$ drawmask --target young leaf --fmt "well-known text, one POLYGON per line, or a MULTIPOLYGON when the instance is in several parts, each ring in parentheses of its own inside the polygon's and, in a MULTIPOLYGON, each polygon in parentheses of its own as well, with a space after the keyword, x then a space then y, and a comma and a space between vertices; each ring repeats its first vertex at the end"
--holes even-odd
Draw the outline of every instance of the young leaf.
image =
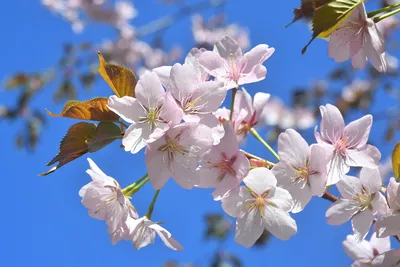
POLYGON ((334 0, 302 0, 301 2, 301 6, 298 8, 294 9, 293 14, 294 12, 294 17, 291 23, 289 23, 286 27, 290 26, 290 25, 299 20, 303 18, 309 19, 310 17, 311 19, 314 14, 315 10, 334 0))
POLYGON ((397 180, 399 179, 400 171, 400 142, 398 143, 397 143, 393 150, 392 155, 392 166, 394 174, 397 180))
POLYGON ((46 110, 49 115, 55 117, 64 117, 78 119, 87 120, 104 121, 115 122, 119 120, 118 115, 113 112, 109 109, 107 105, 108 101, 108 98, 102 98, 98 97, 100 98, 95 98, 90 100, 81 102, 81 101, 72 100, 67 102, 60 114, 55 114, 47 110, 46 110))
POLYGON ((96 125, 91 123, 84 122, 80 122, 70 127, 67 133, 60 143, 59 153, 45 166, 49 166, 57 162, 59 164, 48 171, 44 173, 40 174, 40 176, 44 176, 49 174, 55 171, 64 165, 88 152, 87 140, 91 140, 96 134, 96 125))
POLYGON ((135 97, 135 88, 137 81, 135 76, 132 71, 125 67, 113 64, 107 63, 104 59, 100 52, 98 54, 100 63, 99 64, 98 71, 102 77, 107 83, 118 97, 128 96, 135 97))
POLYGON ((119 127, 115 124, 110 122, 100 122, 97 127, 96 134, 91 140, 87 142, 89 152, 94 152, 99 150, 114 141, 114 140, 122 138, 121 131, 119 127))
POLYGON ((312 23, 313 27, 313 33, 312 37, 306 46, 302 49, 302 54, 304 54, 309 46, 316 37, 325 38, 331 35, 333 31, 335 31, 353 11, 358 5, 362 4, 366 0, 334 0, 323 6, 315 10, 312 23))

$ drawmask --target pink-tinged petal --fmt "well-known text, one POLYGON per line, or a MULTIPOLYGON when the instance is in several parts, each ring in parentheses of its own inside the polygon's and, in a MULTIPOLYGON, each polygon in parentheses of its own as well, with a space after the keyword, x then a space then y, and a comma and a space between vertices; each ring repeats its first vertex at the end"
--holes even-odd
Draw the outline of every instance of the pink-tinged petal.
POLYGON ((353 201, 345 199, 340 199, 331 205, 328 209, 326 213, 327 220, 328 224, 337 226, 342 224, 346 222, 352 218, 359 210, 359 207, 353 201))
POLYGON ((234 132, 233 127, 231 122, 227 122, 223 125, 225 134, 224 136, 221 140, 219 144, 215 148, 219 153, 220 154, 225 154, 227 158, 231 158, 239 153, 239 143, 236 138, 236 134, 234 132))
MULTIPOLYGON (((260 64, 258 65, 256 65, 252 71, 246 75, 243 76, 239 78, 238 84, 241 85, 245 84, 254 83, 262 80, 265 79, 267 72, 267 71, 266 67, 260 64)), ((226 87, 229 88, 233 88, 231 87, 226 87)))
POLYGON ((206 51, 199 57, 198 61, 200 65, 204 68, 204 70, 215 77, 219 77, 223 75, 226 71, 224 65, 224 61, 220 56, 219 54, 211 51, 206 51))
POLYGON ((268 197, 268 201, 274 204, 274 206, 284 211, 288 212, 291 210, 293 203, 291 194, 286 190, 282 188, 278 187, 276 187, 276 188, 273 195, 268 197))
POLYGON ((292 177, 296 177, 297 174, 295 170, 291 164, 281 161, 280 161, 276 164, 275 164, 271 171, 273 172, 277 180, 277 184, 282 187, 288 189, 292 186, 292 177))
POLYGON ((152 71, 158 75, 160 80, 162 84, 165 88, 168 88, 169 81, 170 77, 170 73, 172 68, 172 66, 163 66, 153 69, 152 71))
POLYGON ((354 260, 365 259, 373 259, 374 255, 373 254, 373 248, 370 243, 369 241, 363 240, 361 242, 357 242, 354 236, 352 235, 348 235, 345 241, 343 241, 343 246, 345 251, 348 256, 354 260))
POLYGON ((122 143, 124 146, 125 151, 129 151, 134 154, 138 152, 143 148, 146 146, 146 140, 149 139, 151 133, 150 126, 151 125, 139 123, 138 124, 134 123, 130 125, 126 131, 122 140, 122 143))
POLYGON ((353 121, 346 126, 344 130, 344 135, 349 139, 346 141, 346 145, 351 148, 360 148, 366 145, 367 144, 373 120, 372 116, 371 115, 367 115, 357 120, 353 121))
POLYGON ((258 122, 266 104, 270 98, 270 94, 258 92, 258 93, 255 94, 253 103, 254 113, 254 123, 256 123, 258 122))
POLYGON ((247 176, 250 170, 250 163, 248 159, 244 154, 243 152, 239 151, 237 155, 237 157, 233 165, 233 169, 235 170, 237 179, 242 180, 247 176))
POLYGON ((132 123, 136 121, 141 117, 146 117, 146 113, 144 111, 143 107, 142 107, 137 99, 132 97, 126 96, 119 98, 118 97, 113 95, 109 98, 108 103, 108 107, 115 113, 127 122, 132 123))
POLYGON ((196 107, 201 107, 199 109, 199 113, 210 113, 215 111, 218 109, 225 99, 227 91, 224 86, 223 82, 213 81, 209 81, 205 82, 198 83, 198 88, 194 91, 192 95, 192 99, 196 101, 196 107))
POLYGON ((337 62, 342 62, 346 61, 356 53, 359 51, 350 50, 350 47, 352 40, 356 35, 357 33, 355 28, 348 25, 341 26, 330 35, 328 46, 328 53, 329 57, 333 58, 337 62))
POLYGON ((204 125, 192 123, 185 123, 175 127, 176 132, 179 133, 181 129, 185 129, 181 135, 180 140, 180 145, 190 148, 193 155, 199 156, 209 150, 213 145, 213 140, 212 133, 210 128, 204 125))
POLYGON ((88 158, 87 159, 89 163, 90 169, 87 170, 87 172, 91 177, 93 181, 101 182, 103 183, 108 182, 112 180, 112 178, 106 175, 96 164, 92 159, 88 158))
POLYGON ((254 245, 254 244, 262 234, 264 230, 263 222, 260 214, 257 209, 251 209, 241 217, 237 219, 236 225, 236 229, 235 240, 238 244, 242 245, 248 248, 254 245))
POLYGON ((162 101, 162 110, 160 116, 163 120, 170 124, 170 126, 174 126, 180 123, 182 119, 183 115, 183 113, 179 106, 177 104, 175 100, 170 92, 166 93, 163 100, 162 101))
POLYGON ((218 40, 215 44, 215 50, 218 51, 219 55, 223 58, 230 61, 232 56, 235 62, 241 59, 243 55, 242 53, 242 49, 240 48, 239 44, 236 40, 229 36, 223 36, 219 42, 218 40))
POLYGON ((209 80, 209 76, 201 66, 198 61, 200 57, 203 53, 207 51, 207 50, 203 48, 197 49, 199 48, 192 48, 188 54, 185 59, 185 64, 188 64, 193 66, 194 67, 197 74, 197 77, 199 81, 204 81, 209 80))
POLYGON ((389 251, 388 251, 375 257, 371 263, 370 262, 370 266, 377 267, 397 267, 400 260, 399 250, 391 250, 389 251))
POLYGON ((350 167, 347 163, 345 158, 339 153, 334 153, 330 161, 327 166, 328 170, 327 177, 327 186, 335 184, 342 179, 344 175, 348 173, 350 169, 350 167))
POLYGON ((215 114, 208 114, 201 116, 200 121, 197 123, 205 125, 211 129, 212 133, 213 141, 214 139, 213 144, 214 146, 218 145, 225 134, 224 126, 218 119, 215 114))
POLYGON ((394 215, 389 215, 382 217, 378 220, 374 226, 374 230, 376 231, 378 237, 382 238, 387 237, 393 236, 394 235, 398 235, 400 232, 400 214, 396 214, 394 215))
POLYGON ((171 233, 164 228, 159 225, 155 223, 155 224, 150 225, 149 228, 150 228, 156 231, 156 232, 160 238, 169 249, 181 251, 183 250, 183 247, 172 237, 171 233))
POLYGON ((321 134, 324 139, 332 144, 336 143, 336 142, 343 134, 345 127, 343 117, 338 108, 330 104, 325 105, 327 106, 320 106, 320 110, 322 118, 320 126, 321 128, 321 134))
POLYGON ((375 23, 374 23, 372 19, 367 19, 368 29, 368 30, 365 36, 367 42, 371 44, 373 48, 377 53, 382 54, 386 52, 386 48, 385 39, 375 23))
POLYGON ((373 21, 369 21, 368 24, 374 24, 370 26, 369 25, 368 30, 365 34, 366 41, 363 48, 367 57, 376 70, 380 72, 387 72, 387 65, 385 57, 385 52, 384 54, 385 48, 384 39, 379 39, 382 37, 379 32, 379 31, 373 21))
POLYGON ((230 175, 226 175, 223 179, 223 180, 218 183, 215 189, 212 194, 214 200, 221 200, 223 197, 225 195, 231 190, 238 187, 240 184, 241 180, 240 180, 235 177, 230 175))
POLYGON ((158 148, 165 144, 162 139, 160 139, 148 145, 146 152, 146 156, 145 160, 148 173, 149 179, 153 187, 157 190, 161 189, 171 176, 172 174, 168 167, 167 157, 165 154, 158 151, 158 148))
POLYGON ((291 210, 289 210, 293 213, 297 213, 303 210, 307 204, 308 204, 312 197, 312 194, 310 190, 310 187, 306 185, 302 189, 300 184, 294 184, 284 188, 289 191, 289 192, 293 200, 293 204, 291 210))
POLYGON ((378 149, 374 146, 370 145, 367 145, 361 148, 352 150, 348 150, 348 159, 345 161, 351 166, 365 167, 373 169, 374 168, 378 168, 380 159, 381 159, 381 154, 378 149))
POLYGON ((137 220, 133 219, 128 219, 127 222, 127 226, 129 230, 130 228, 129 236, 129 240, 133 240, 132 241, 134 245, 135 249, 140 249, 150 244, 154 244, 155 235, 155 231, 148 227, 149 225, 153 224, 152 222, 148 220, 144 217, 141 218, 137 220))
POLYGON ((359 194, 361 194, 362 190, 362 186, 361 181, 357 177, 349 176, 345 175, 336 185, 343 198, 348 199, 353 199, 353 197, 359 194))
POLYGON ((318 196, 322 195, 325 191, 327 180, 327 172, 326 168, 328 160, 327 160, 325 148, 316 144, 312 144, 310 150, 311 150, 309 164, 309 169, 317 173, 309 175, 309 181, 310 188, 312 195, 318 196))
POLYGON ((379 253, 380 254, 384 253, 390 250, 391 248, 391 246, 390 237, 380 238, 376 237, 376 236, 374 233, 371 237, 370 242, 373 248, 377 250, 379 253))
POLYGON ((232 217, 238 217, 241 213, 243 208, 242 207, 243 203, 248 199, 252 198, 248 190, 244 186, 240 186, 231 190, 228 194, 224 195, 221 201, 222 203, 222 207, 225 212, 226 213, 232 217))
POLYGON ((257 65, 261 64, 266 60, 275 52, 275 48, 270 48, 269 46, 265 44, 260 44, 262 45, 258 45, 252 49, 248 52, 244 54, 243 59, 243 61, 245 65, 243 69, 242 68, 242 73, 246 74, 252 72, 257 65))
POLYGON ((385 197, 379 192, 376 192, 371 201, 372 211, 374 215, 378 215, 377 214, 382 216, 387 215, 390 211, 385 197))
POLYGON ((371 210, 367 208, 367 209, 363 210, 358 213, 353 217, 352 222, 353 233, 357 242, 361 242, 365 237, 368 233, 371 227, 374 217, 371 210))
POLYGON ((200 179, 199 175, 196 171, 197 163, 197 159, 193 157, 176 153, 175 154, 172 165, 170 170, 174 179, 177 184, 186 189, 190 189, 197 184, 199 184, 199 179, 200 179))
POLYGON ((396 182, 396 179, 392 177, 390 180, 389 184, 387 188, 387 196, 389 205, 391 209, 391 210, 396 211, 400 210, 400 183, 396 182))
POLYGON ((381 188, 382 186, 382 182, 380 174, 378 169, 376 169, 362 168, 360 172, 360 181, 363 185, 368 187, 370 193, 374 193, 378 192, 381 188))
POLYGON ((273 173, 269 169, 262 167, 261 168, 257 168, 250 171, 247 177, 244 178, 244 183, 250 188, 258 194, 260 195, 266 191, 268 189, 272 187, 276 187, 277 181, 273 173))
POLYGON ((174 98, 180 102, 183 102, 187 97, 191 95, 196 88, 198 83, 196 76, 196 72, 192 66, 186 64, 182 65, 177 63, 172 67, 171 72, 169 90, 174 98))
POLYGON ((139 79, 135 89, 135 98, 144 106, 148 108, 153 108, 158 106, 165 93, 164 89, 160 80, 157 74, 153 72, 146 71, 139 79))
POLYGON ((278 138, 278 153, 282 161, 287 162, 296 167, 303 167, 309 156, 309 147, 307 143, 301 136, 299 133, 292 129, 288 129, 283 133, 280 134, 278 138))
POLYGON ((352 63, 351 61, 353 68, 364 70, 367 65, 367 56, 366 58, 365 52, 363 48, 361 48, 352 58, 352 63))
POLYGON ((267 205, 264 210, 264 217, 263 219, 265 227, 270 233, 279 239, 283 240, 287 240, 291 237, 296 234, 297 230, 297 225, 294 219, 290 217, 289 213, 281 210, 270 205, 267 205))
POLYGON ((246 121, 250 121, 251 118, 254 112, 253 107, 252 99, 250 95, 245 89, 246 88, 242 88, 242 91, 238 91, 236 95, 234 106, 235 114, 236 116, 234 117, 237 117, 239 111, 243 109, 247 111, 247 116, 242 120, 246 121))

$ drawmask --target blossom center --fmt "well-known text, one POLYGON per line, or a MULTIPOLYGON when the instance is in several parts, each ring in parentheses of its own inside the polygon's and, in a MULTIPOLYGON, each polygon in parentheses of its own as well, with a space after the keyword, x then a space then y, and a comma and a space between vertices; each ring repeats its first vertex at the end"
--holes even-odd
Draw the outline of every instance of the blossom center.
POLYGON ((338 153, 342 155, 342 156, 346 156, 346 151, 348 148, 348 142, 349 138, 346 136, 344 137, 339 138, 334 145, 334 149, 335 153, 338 153))
POLYGON ((146 117, 140 117, 138 121, 138 123, 146 123, 150 124, 152 130, 155 128, 158 123, 159 122, 161 121, 160 116, 162 109, 161 107, 158 107, 154 108, 145 109, 146 117))
POLYGON ((236 155, 232 156, 234 157, 228 158, 225 153, 223 153, 221 154, 221 158, 219 161, 212 163, 213 162, 208 162, 213 166, 211 167, 216 168, 219 170, 220 174, 218 177, 218 180, 221 181, 225 178, 226 174, 229 174, 233 176, 236 176, 236 172, 233 167, 233 165, 237 158, 237 156, 236 155))
POLYGON ((237 67, 233 53, 230 53, 230 64, 228 73, 229 77, 229 79, 233 80, 237 85, 240 78, 240 72, 237 67))
POLYGON ((364 186, 362 186, 362 190, 360 194, 357 194, 352 198, 360 205, 361 211, 366 209, 368 208, 372 209, 371 205, 372 197, 372 196, 364 186))
POLYGON ((293 166, 296 175, 293 177, 291 177, 291 183, 294 184, 300 184, 302 189, 307 184, 309 184, 309 179, 310 175, 313 175, 318 173, 318 172, 311 169, 310 169, 308 160, 305 165, 306 166, 301 167, 293 166))

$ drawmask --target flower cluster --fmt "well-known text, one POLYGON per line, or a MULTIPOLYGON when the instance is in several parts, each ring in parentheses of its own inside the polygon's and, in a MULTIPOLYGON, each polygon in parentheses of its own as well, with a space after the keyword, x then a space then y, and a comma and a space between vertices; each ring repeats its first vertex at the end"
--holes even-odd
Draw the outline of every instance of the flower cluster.
POLYGON ((314 196, 328 198, 327 190, 335 184, 343 197, 330 197, 333 203, 326 212, 327 222, 332 225, 339 225, 351 220, 354 233, 344 243, 345 248, 357 262, 385 262, 399 259, 398 254, 386 248, 377 248, 362 255, 354 247, 367 247, 365 239, 374 221, 374 235, 371 242, 386 242, 388 236, 400 234, 400 204, 399 183, 391 179, 385 200, 379 169, 381 155, 377 147, 367 144, 373 120, 372 115, 367 115, 346 125, 338 108, 330 104, 319 107, 322 118, 319 129, 315 128, 316 143, 309 145, 295 129, 288 129, 279 135, 277 153, 262 139, 254 128, 263 123, 270 94, 256 93, 253 98, 241 85, 257 82, 265 79, 267 71, 263 63, 274 53, 274 49, 265 44, 256 46, 245 54, 233 37, 225 36, 215 43, 214 51, 194 48, 188 54, 184 63, 156 68, 141 75, 135 89, 135 97, 110 96, 107 106, 128 123, 122 141, 125 150, 134 154, 144 150, 148 175, 123 190, 114 179, 106 175, 90 160, 91 169, 87 171, 94 180, 81 189, 82 204, 88 208, 90 217, 106 220, 113 244, 123 239, 132 241, 137 249, 152 243, 156 232, 168 247, 175 250, 183 249, 166 229, 151 220, 154 204, 160 191, 171 177, 182 188, 215 188, 212 194, 214 200, 220 201, 225 212, 236 219, 236 242, 246 247, 253 246, 265 229, 279 239, 286 240, 297 233, 297 224, 290 214, 301 212, 314 196), (148 180, 157 191, 146 215, 140 218, 129 200, 148 180), (240 149, 240 143, 248 134, 254 135, 279 161, 275 164, 259 158, 240 149), (228 92, 232 92, 232 105, 230 109, 221 107, 228 92), (347 175, 352 167, 361 167, 359 178, 347 175))

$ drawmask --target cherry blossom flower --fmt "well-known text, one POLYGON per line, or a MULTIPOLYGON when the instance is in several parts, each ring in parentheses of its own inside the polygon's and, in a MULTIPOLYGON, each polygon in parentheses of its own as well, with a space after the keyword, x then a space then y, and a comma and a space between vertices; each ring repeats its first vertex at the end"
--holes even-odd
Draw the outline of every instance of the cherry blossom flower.
POLYGON ((378 237, 385 237, 393 235, 400 235, 400 183, 396 182, 395 178, 391 178, 389 184, 387 188, 387 198, 390 209, 388 214, 382 217, 378 220, 374 226, 376 232, 378 237))
POLYGON ((127 96, 120 98, 116 96, 110 96, 108 104, 109 108, 127 122, 132 123, 126 131, 122 140, 125 150, 134 153, 139 152, 142 148, 146 146, 146 142, 152 140, 152 134, 156 131, 165 131, 171 126, 180 122, 181 118, 179 109, 169 94, 166 94, 158 77, 155 73, 147 72, 141 76, 136 86, 135 93, 135 98, 127 96))
POLYGON ((280 161, 273 167, 272 171, 277 179, 279 185, 289 191, 293 199, 292 213, 300 212, 306 206, 313 196, 320 196, 325 192, 326 180, 326 170, 327 160, 325 150, 322 146, 315 144, 309 147, 306 141, 294 129, 288 129, 278 137, 278 153, 280 157, 280 161))
POLYGON ((168 86, 168 90, 177 102, 183 112, 183 119, 188 122, 198 122, 202 115, 209 114, 217 110, 224 100, 226 96, 226 90, 224 87, 222 82, 214 81, 201 81, 202 77, 199 74, 198 70, 191 64, 186 64, 182 65, 178 63, 171 68, 170 81, 168 86))
POLYGON ((328 164, 328 176, 327 185, 331 185, 337 183, 344 175, 348 173, 350 166, 355 166, 373 168, 377 168, 381 157, 379 150, 375 147, 367 144, 368 139, 373 119, 371 115, 367 115, 345 126, 343 118, 338 108, 329 104, 320 108, 322 118, 321 123, 321 133, 316 132, 317 128, 315 128, 315 136, 318 143, 325 147, 330 162, 328 164))
POLYGON ((336 184, 343 198, 333 203, 327 210, 326 215, 329 224, 334 225, 340 225, 351 219, 352 219, 352 225, 355 238, 359 243, 363 240, 369 231, 375 215, 380 214, 386 214, 388 210, 387 204, 385 199, 379 191, 382 185, 381 178, 377 169, 362 168, 360 172, 360 179, 352 176, 344 176, 343 179, 336 184))
POLYGON ((134 248, 138 250, 150 244, 154 244, 155 235, 157 234, 167 247, 173 250, 183 251, 183 247, 173 238, 170 232, 165 229, 166 228, 161 227, 159 223, 153 222, 145 216, 138 219, 128 218, 126 226, 129 231, 126 236, 125 239, 133 241, 134 248))
POLYGON ((292 206, 292 198, 288 191, 277 186, 277 181, 274 175, 269 169, 261 167, 251 170, 246 178, 243 180, 246 186, 241 186, 229 192, 222 200, 222 206, 225 212, 231 216, 237 218, 236 225, 236 232, 235 239, 237 243, 247 247, 251 247, 261 235, 265 229, 278 238, 283 240, 287 240, 297 232, 297 223, 290 217, 289 212, 292 206))
POLYGON ((203 53, 199 59, 199 63, 208 73, 216 78, 216 79, 224 82, 226 89, 238 88, 241 85, 256 82, 264 79, 268 70, 261 64, 274 53, 275 49, 265 44, 259 45, 243 55, 242 50, 237 42, 232 37, 224 36, 221 40, 215 43, 214 51, 207 51, 203 53))
MULTIPOLYGON (((234 107, 234 113, 235 110, 240 112, 243 109, 247 111, 247 115, 243 119, 240 126, 239 126, 237 134, 244 138, 249 130, 257 125, 259 121, 264 108, 270 97, 270 94, 260 92, 256 93, 253 100, 248 92, 243 87, 242 90, 237 92, 234 107)), ((237 113, 233 116, 237 117, 237 113)))
POLYGON ((341 25, 330 35, 328 54, 338 62, 344 62, 351 58, 352 58, 352 65, 354 68, 365 69, 367 62, 367 58, 371 61, 372 65, 380 72, 386 72, 387 66, 385 58, 385 52, 386 50, 384 38, 372 19, 368 18, 366 12, 364 3, 361 3, 341 25))
POLYGON ((117 181, 111 177, 106 175, 89 157, 88 159, 90 167, 87 172, 91 177, 93 181, 82 187, 79 192, 79 196, 82 197, 82 204, 88 209, 89 215, 94 218, 107 221, 110 233, 114 232, 128 217, 138 218, 138 214, 128 198, 122 193, 121 188, 117 181))
POLYGON ((343 241, 343 246, 345 251, 347 255, 355 261, 351 266, 354 267, 366 265, 366 266, 370 266, 375 257, 388 251, 391 249, 390 238, 378 238, 374 235, 372 235, 370 241, 364 240, 357 242, 356 238, 352 235, 348 235, 345 241, 343 241))
POLYGON ((248 173, 250 169, 250 162, 239 148, 239 143, 233 130, 231 123, 225 123, 224 127, 225 129, 225 134, 218 145, 212 147, 212 149, 204 154, 200 162, 200 166, 198 170, 200 177, 199 187, 208 188, 217 187, 213 194, 215 200, 219 200, 230 190, 238 186, 242 180, 248 173))
POLYGON ((213 144, 213 139, 211 129, 204 125, 193 123, 184 123, 170 129, 162 136, 154 142, 148 144, 146 151, 146 166, 148 171, 149 179, 155 189, 161 189, 168 179, 172 176, 179 185, 186 189, 190 189, 199 182, 196 170, 200 156, 210 149, 213 144))

